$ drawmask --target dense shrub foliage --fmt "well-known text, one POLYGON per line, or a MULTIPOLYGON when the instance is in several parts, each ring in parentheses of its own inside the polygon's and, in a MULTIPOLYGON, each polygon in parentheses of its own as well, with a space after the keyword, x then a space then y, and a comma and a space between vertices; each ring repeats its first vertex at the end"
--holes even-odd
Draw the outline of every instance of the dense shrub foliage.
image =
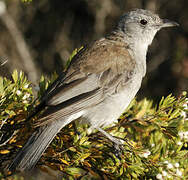
MULTIPOLYGON (((38 167, 43 171, 49 173, 51 169, 58 170, 65 179, 84 178, 88 179, 93 178, 114 179, 118 178, 123 179, 155 179, 187 179, 188 175, 187 169, 188 165, 187 155, 188 125, 187 108, 188 100, 186 97, 186 92, 183 92, 181 97, 176 98, 171 95, 167 97, 162 97, 159 105, 154 105, 151 100, 144 99, 138 102, 135 98, 132 102, 114 125, 106 128, 107 131, 117 137, 121 138, 124 143, 124 150, 118 155, 112 143, 97 131, 90 134, 86 133, 87 125, 79 124, 78 122, 72 123, 67 126, 57 135, 38 163, 38 167), (75 124, 77 131, 75 130, 75 124)), ((0 169, 2 177, 12 174, 6 171, 6 167, 33 131, 32 125, 36 118, 30 120, 26 120, 28 114, 38 102, 38 100, 34 100, 32 90, 28 81, 22 72, 14 71, 12 75, 12 81, 2 77, 0 79, 0 125, 1 129, 0 133, 0 169)), ((40 89, 38 94, 39 98, 51 82, 43 77, 39 84, 40 89)), ((20 178, 17 175, 8 177, 11 178, 20 178)))

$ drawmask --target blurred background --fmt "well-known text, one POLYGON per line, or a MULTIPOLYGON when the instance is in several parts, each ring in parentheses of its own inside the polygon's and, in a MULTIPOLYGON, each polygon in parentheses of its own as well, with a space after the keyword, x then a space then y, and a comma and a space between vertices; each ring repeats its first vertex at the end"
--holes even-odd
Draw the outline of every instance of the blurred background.
POLYGON ((151 10, 159 14, 163 18, 167 18, 175 21, 179 23, 179 27, 163 29, 158 33, 149 49, 147 56, 147 64, 148 62, 147 74, 143 82, 142 87, 138 94, 139 99, 145 97, 158 101, 161 97, 172 93, 177 96, 184 90, 188 90, 188 0, 95 0, 51 0, 29 1, 25 2, 20 0, 7 0, 5 1, 0 1, 0 75, 11 79, 11 74, 14 69, 23 70, 27 75, 30 81, 36 86, 40 78, 41 74, 48 75, 55 71, 60 73, 65 65, 67 60, 75 48, 80 48, 81 46, 99 38, 110 32, 120 16, 126 12, 134 8, 142 8, 151 10))

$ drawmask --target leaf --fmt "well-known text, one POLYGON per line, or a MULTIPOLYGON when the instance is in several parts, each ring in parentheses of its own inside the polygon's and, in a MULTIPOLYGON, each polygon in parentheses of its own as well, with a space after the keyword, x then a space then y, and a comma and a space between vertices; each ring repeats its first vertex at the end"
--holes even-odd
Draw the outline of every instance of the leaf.
POLYGON ((89 139, 87 138, 89 137, 85 136, 81 138, 79 144, 82 145, 89 139))
POLYGON ((18 80, 18 71, 16 70, 14 70, 12 76, 14 82, 16 83, 18 80))
POLYGON ((71 175, 80 175, 84 174, 85 171, 83 169, 79 168, 72 167, 68 167, 67 169, 66 167, 66 172, 71 175))
POLYGON ((70 147, 69 150, 75 152, 77 151, 76 148, 72 147, 70 147))
POLYGON ((70 165, 68 164, 70 163, 65 160, 61 158, 60 157, 60 161, 67 165, 70 165))
POLYGON ((67 61, 65 67, 65 69, 68 68, 69 65, 74 56, 81 50, 85 47, 81 46, 78 50, 77 47, 72 53, 68 60, 67 61))
POLYGON ((4 88, 3 79, 4 78, 0 77, 0 96, 2 96, 4 92, 4 88))
POLYGON ((7 154, 11 151, 8 150, 0 150, 0 154, 7 154))

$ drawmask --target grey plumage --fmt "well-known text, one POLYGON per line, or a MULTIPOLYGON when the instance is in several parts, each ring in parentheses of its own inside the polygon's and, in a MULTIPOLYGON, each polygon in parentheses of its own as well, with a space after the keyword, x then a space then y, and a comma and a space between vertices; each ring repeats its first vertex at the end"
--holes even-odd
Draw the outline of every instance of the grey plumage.
POLYGON ((34 133, 16 157, 9 167, 10 171, 18 170, 22 171, 32 169, 45 150, 58 132, 65 126, 72 121, 81 117, 94 128, 99 130, 115 143, 119 144, 120 143, 99 128, 114 122, 135 96, 141 85, 142 78, 145 76, 146 68, 146 55, 148 46, 150 45, 157 31, 164 27, 178 25, 173 22, 165 22, 157 15, 145 10, 137 9, 126 14, 121 17, 115 29, 107 36, 95 42, 84 48, 73 58, 67 71, 52 84, 48 89, 41 100, 41 104, 36 109, 35 114, 43 110, 44 110, 41 116, 36 122, 37 131, 34 133))
POLYGON ((41 156, 42 153, 44 152, 55 136, 61 129, 63 127, 70 122, 64 121, 55 121, 55 122, 47 124, 37 129, 32 135, 26 143, 22 149, 18 154, 12 163, 10 167, 10 170, 14 170, 14 167, 20 170, 21 171, 32 169, 33 167, 37 162, 41 156))

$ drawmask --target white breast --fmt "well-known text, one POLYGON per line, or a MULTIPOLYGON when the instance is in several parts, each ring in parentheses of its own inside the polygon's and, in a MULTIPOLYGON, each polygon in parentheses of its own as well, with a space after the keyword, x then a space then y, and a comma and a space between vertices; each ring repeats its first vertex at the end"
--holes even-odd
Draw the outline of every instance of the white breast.
POLYGON ((94 107, 91 108, 85 111, 83 115, 93 128, 97 127, 104 126, 108 125, 114 122, 121 114, 127 107, 131 101, 135 96, 141 85, 142 77, 143 76, 139 73, 137 74, 135 74, 131 81, 128 83, 126 85, 120 92, 113 95, 109 96, 102 102, 94 107))

